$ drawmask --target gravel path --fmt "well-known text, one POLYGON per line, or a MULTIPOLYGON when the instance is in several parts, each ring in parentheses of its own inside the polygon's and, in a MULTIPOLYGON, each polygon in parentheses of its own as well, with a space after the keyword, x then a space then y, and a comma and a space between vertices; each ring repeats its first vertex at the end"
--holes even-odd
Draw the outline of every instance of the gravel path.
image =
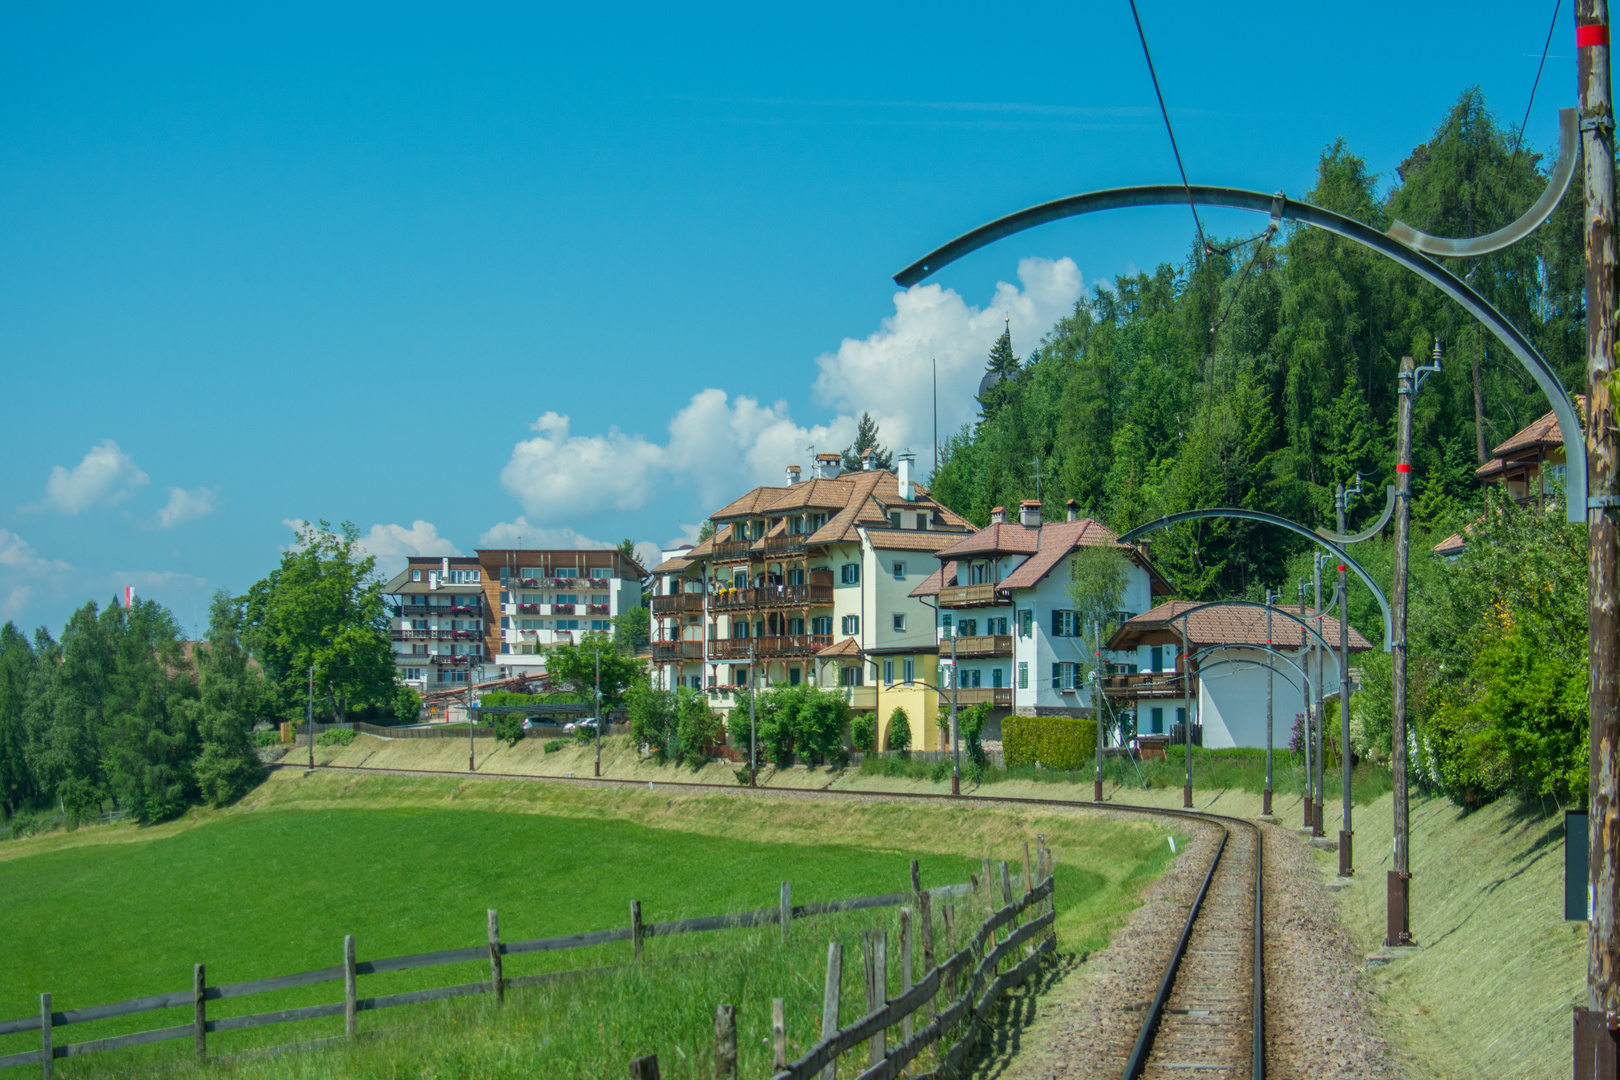
POLYGON ((1335 900, 1324 887, 1326 879, 1301 838, 1286 828, 1267 827, 1265 860, 1268 1080, 1382 1080, 1399 1076, 1387 1044, 1368 1010, 1368 992, 1359 974, 1365 959, 1338 918, 1335 900))

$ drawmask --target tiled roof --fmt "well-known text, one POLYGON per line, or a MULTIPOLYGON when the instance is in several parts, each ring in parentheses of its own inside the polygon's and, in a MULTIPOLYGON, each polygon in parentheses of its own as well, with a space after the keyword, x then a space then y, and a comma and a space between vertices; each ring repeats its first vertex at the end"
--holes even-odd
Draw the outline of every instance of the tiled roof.
MULTIPOLYGON (((1143 549, 1119 544, 1117 534, 1092 518, 1084 518, 1074 521, 1047 523, 1037 527, 1008 523, 994 524, 938 552, 936 557, 953 562, 979 555, 1006 554, 1025 554, 1029 556, 1000 583, 1000 588, 1008 590, 1034 587, 1074 549, 1086 546, 1116 546, 1123 551, 1130 552, 1149 573, 1155 594, 1169 591, 1168 585, 1148 560, 1143 549)), ((946 573, 944 580, 954 580, 954 573, 946 573)))
MULTIPOLYGON (((1554 412, 1550 411, 1515 434, 1493 450, 1493 456, 1506 456, 1516 451, 1539 446, 1561 446, 1564 442, 1564 437, 1554 412)), ((1576 414, 1584 418, 1586 411, 1586 399, 1584 395, 1575 395, 1576 414)))
POLYGON ((682 572, 692 566, 694 561, 689 558, 675 557, 665 561, 652 569, 651 574, 665 574, 682 572))
POLYGON ((965 538, 959 543, 941 552, 941 557, 954 559, 976 555, 985 555, 1005 553, 1033 555, 1040 547, 1040 527, 1028 527, 1015 523, 994 523, 965 538))
POLYGON ((849 637, 816 652, 816 658, 858 658, 862 655, 860 647, 853 637, 849 637))
POLYGON ((1504 471, 1506 464, 1503 458, 1497 457, 1477 467, 1474 474, 1479 479, 1484 480, 1497 476, 1504 471))
POLYGON ((1035 587, 1066 555, 1079 546, 1117 546, 1130 551, 1128 546, 1118 544, 1117 534, 1093 519, 1084 518, 1073 522, 1052 523, 1041 526, 1039 533, 1039 551, 1017 567, 1003 582, 1003 587, 1010 589, 1035 587))
MULTIPOLYGON (((1195 649, 1221 644, 1264 645, 1266 641, 1266 613, 1264 608, 1223 604, 1196 612, 1189 617, 1187 632, 1190 646, 1195 649)), ((1127 621, 1110 640, 1108 649, 1131 648, 1143 632, 1168 628, 1180 633, 1180 617, 1189 609, 1201 606, 1199 602, 1178 600, 1164 603, 1127 621)), ((1273 616, 1272 640, 1277 648, 1292 649, 1312 640, 1293 619, 1273 616)), ((1324 615, 1319 620, 1318 632, 1336 648, 1340 631, 1338 619, 1324 615)), ((1349 649, 1354 652, 1371 650, 1373 645, 1352 626, 1349 630, 1349 649)), ((1276 605, 1275 610, 1311 619, 1308 611, 1297 605, 1276 605)))
POLYGON ((901 499, 898 477, 887 469, 844 474, 836 479, 814 479, 784 486, 759 486, 713 513, 712 520, 750 516, 781 516, 812 507, 834 511, 826 525, 809 537, 811 543, 856 542, 856 525, 888 523, 890 511, 927 512, 937 529, 965 531, 973 528, 967 520, 933 500, 925 486, 913 484, 913 499, 901 499))
POLYGON ((868 538, 875 549, 936 552, 958 542, 962 534, 941 532, 887 529, 867 529, 868 538))
POLYGON ((1431 547, 1431 553, 1440 556, 1447 556, 1460 553, 1466 546, 1466 540, 1461 534, 1455 533, 1431 547))

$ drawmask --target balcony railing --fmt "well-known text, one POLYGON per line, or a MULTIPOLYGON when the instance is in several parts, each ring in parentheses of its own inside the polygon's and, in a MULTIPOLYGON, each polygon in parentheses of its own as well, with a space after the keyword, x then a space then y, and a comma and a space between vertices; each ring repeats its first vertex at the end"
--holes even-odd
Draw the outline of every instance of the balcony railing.
MULTIPOLYGON (((955 655, 959 658, 990 657, 1011 656, 1013 648, 1013 640, 1011 635, 956 636, 954 645, 955 655)), ((948 653, 951 647, 948 641, 941 643, 942 655, 948 653)))
POLYGON ((768 556, 776 556, 800 554, 806 550, 807 534, 788 534, 787 535, 767 536, 764 542, 764 553, 768 556))
MULTIPOLYGON (((1013 690, 1009 687, 982 687, 978 688, 960 688, 955 690, 957 705, 964 706, 982 704, 989 704, 995 707, 1011 707, 1013 699, 1013 690)), ((945 701, 949 701, 952 691, 948 689, 941 692, 945 701)))
POLYGON ((720 541, 714 545, 714 559, 747 559, 748 555, 758 541, 720 541))
POLYGON ((941 607, 959 608, 966 607, 994 606, 1003 602, 996 595, 997 585, 993 583, 945 586, 941 588, 939 595, 939 603, 941 607))
POLYGON ((700 613, 703 609, 704 596, 700 593, 682 593, 677 595, 656 596, 652 597, 652 611, 654 615, 670 615, 688 613, 700 613))
POLYGON ((584 577, 562 578, 549 577, 543 578, 529 578, 511 577, 502 582, 506 589, 525 588, 577 589, 583 587, 606 588, 613 579, 584 577))
POLYGON ((1102 685, 1106 695, 1118 698, 1178 698, 1186 696, 1182 672, 1141 672, 1135 673, 1107 675, 1102 678, 1102 685))
POLYGON ((521 603, 516 605, 517 612, 521 614, 539 614, 540 605, 536 604, 527 604, 521 603))
POLYGON ((713 611, 782 607, 800 607, 831 604, 834 599, 834 586, 821 584, 768 585, 751 588, 723 589, 712 594, 710 606, 713 611))
POLYGON ((610 610, 610 605, 606 604, 586 604, 586 613, 593 615, 608 615, 610 610))
POLYGON ((704 656, 704 641, 677 641, 675 642, 652 642, 652 649, 654 662, 672 662, 690 660, 702 660, 704 656))
POLYGON ((756 638, 739 638, 717 639, 709 642, 709 658, 715 660, 748 660, 752 648, 755 658, 794 656, 811 656, 834 643, 831 635, 800 635, 765 636, 756 638))
POLYGON ((575 610, 578 605, 572 604, 554 604, 550 606, 550 614, 575 614, 575 610))

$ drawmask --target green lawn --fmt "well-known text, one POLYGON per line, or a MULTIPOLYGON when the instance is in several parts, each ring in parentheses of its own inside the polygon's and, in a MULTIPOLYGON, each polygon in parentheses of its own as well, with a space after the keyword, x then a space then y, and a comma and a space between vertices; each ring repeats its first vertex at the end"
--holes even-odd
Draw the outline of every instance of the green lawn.
MULTIPOLYGON (((625 823, 475 811, 406 809, 281 812, 230 817, 151 842, 68 849, 0 862, 0 896, 8 897, 6 934, 0 945, 0 1018, 36 1013, 38 993, 49 990, 61 1010, 189 987, 193 962, 205 962, 211 984, 239 981, 340 963, 344 933, 355 933, 360 959, 474 945, 484 937, 486 908, 500 910, 503 938, 517 940, 628 924, 628 901, 640 898, 647 921, 772 906, 782 880, 792 880, 798 903, 898 890, 908 877, 908 861, 898 855, 844 847, 753 844, 625 823)), ((483 967, 464 965, 361 979, 361 995, 476 980, 483 967)), ((622 946, 510 959, 509 973, 618 962, 622 946)), ((334 985, 214 1004, 219 1015, 333 1000, 340 990, 334 985)), ((177 1011, 62 1030, 58 1041, 183 1022, 177 1011)), ((923 874, 933 883, 964 880, 976 864, 965 858, 923 857, 923 874)), ((691 951, 697 938, 651 942, 652 953, 691 951)), ((0 1050, 12 1052, 33 1047, 33 1038, 11 1037, 0 1050)))
MULTIPOLYGON (((524 783, 286 773, 272 779, 237 806, 157 827, 109 826, 0 844, 0 898, 10 900, 0 952, 0 1020, 34 1014, 42 990, 58 1011, 190 987, 192 963, 205 962, 212 985, 340 964, 343 934, 354 933, 360 960, 473 945, 483 940, 486 908, 497 908, 506 941, 627 925, 629 900, 639 899, 647 922, 775 906, 781 880, 791 880, 796 904, 902 890, 915 856, 929 885, 965 881, 983 853, 1021 862, 1021 841, 1043 831, 1058 850, 1059 931, 1065 951, 1099 948, 1169 859, 1162 823, 967 805, 938 807, 885 801, 853 803, 524 783)), ((859 1013, 859 929, 880 925, 897 932, 897 912, 886 910, 797 921, 787 950, 774 928, 648 940, 645 970, 514 994, 504 1011, 482 997, 361 1014, 361 1031, 387 1030, 384 1040, 313 1057, 297 1055, 207 1069, 245 1076, 594 1076, 620 1072, 631 1055, 659 1048, 666 1077, 712 1075, 708 1030, 718 1001, 737 1001, 749 1074, 768 1072, 769 998, 786 997, 793 1040, 806 1047, 816 1036, 827 940, 845 941, 846 1023, 859 1013)), ((189 1039, 57 1062, 58 1077, 114 1075, 167 1062, 188 1073, 189 1039)), ((471 963, 360 978, 362 997, 486 979, 487 963, 471 963)), ((329 1018, 210 1036, 211 1054, 339 1034, 342 1020, 329 1018)), ((506 959, 508 976, 625 963, 631 948, 624 944, 506 959)), ((341 1000, 341 983, 209 1003, 214 1018, 341 1000)), ((57 1044, 188 1023, 188 1007, 57 1029, 57 1044)), ((0 1054, 37 1048, 37 1036, 0 1037, 0 1054)))

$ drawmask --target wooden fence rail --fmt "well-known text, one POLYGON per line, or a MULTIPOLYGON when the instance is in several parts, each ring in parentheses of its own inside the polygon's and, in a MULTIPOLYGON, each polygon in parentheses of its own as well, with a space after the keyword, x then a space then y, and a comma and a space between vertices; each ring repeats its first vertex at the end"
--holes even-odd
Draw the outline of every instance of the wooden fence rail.
MULTIPOLYGON (((797 1060, 776 1072, 773 1080, 815 1080, 832 1075, 838 1056, 868 1043, 872 1062, 857 1080, 894 1080, 927 1048, 960 1027, 957 1039, 941 1056, 935 1068, 917 1080, 937 1080, 954 1074, 978 1038, 979 1033, 1006 989, 1021 984, 1056 946, 1052 928, 1055 918, 1053 860, 1042 842, 1038 848, 1041 881, 1014 901, 1010 882, 1031 880, 1026 846, 1026 872, 1021 879, 1010 878, 1006 862, 1000 863, 1000 882, 1004 905, 990 913, 963 948, 926 972, 914 985, 903 985, 900 996, 884 1001, 882 992, 874 998, 882 1004, 848 1026, 836 1029, 838 947, 830 950, 823 1039, 797 1060), (923 1009, 930 1010, 929 1022, 907 1036, 903 1029, 923 1009), (890 1050, 883 1045, 886 1031, 901 1024, 902 1040, 890 1050), (937 1008, 937 997, 943 989, 955 998, 943 1009, 937 1008), (1010 969, 997 973, 1001 963, 1023 954, 1010 969), (1010 925, 1016 927, 996 940, 997 932, 1010 925), (964 984, 960 977, 971 970, 964 984)), ((916 894, 920 907, 927 907, 932 899, 916 894)), ((989 890, 987 874, 979 882, 989 890)), ((903 938, 903 956, 910 942, 903 938)))
MULTIPOLYGON (((195 1038, 199 1057, 205 1056, 207 1034, 331 1016, 346 1016, 346 1034, 355 1035, 354 1017, 360 1012, 485 993, 503 996, 505 989, 540 985, 571 977, 614 970, 607 968, 504 977, 501 956, 569 950, 634 939, 640 958, 639 939, 782 924, 784 942, 789 921, 827 914, 899 906, 915 899, 911 891, 792 906, 789 883, 783 882, 780 905, 736 913, 641 924, 639 901, 632 903, 632 926, 516 942, 499 941, 494 911, 489 912, 488 944, 366 961, 355 960, 352 937, 345 939, 343 965, 225 985, 205 985, 203 966, 197 964, 193 988, 71 1010, 53 1011, 50 993, 42 994, 40 1014, 0 1022, 0 1036, 40 1031, 41 1049, 0 1056, 0 1068, 38 1063, 49 1080, 52 1060, 188 1037, 195 1038), (491 978, 479 982, 364 998, 356 994, 356 977, 481 960, 491 963, 491 978), (206 1002, 341 981, 345 984, 345 1001, 218 1019, 206 1017, 206 1002), (196 1012, 191 1023, 75 1043, 56 1045, 53 1029, 157 1010, 192 1006, 196 1012)), ((928 890, 930 897, 942 900, 967 894, 974 886, 962 884, 928 890)))

